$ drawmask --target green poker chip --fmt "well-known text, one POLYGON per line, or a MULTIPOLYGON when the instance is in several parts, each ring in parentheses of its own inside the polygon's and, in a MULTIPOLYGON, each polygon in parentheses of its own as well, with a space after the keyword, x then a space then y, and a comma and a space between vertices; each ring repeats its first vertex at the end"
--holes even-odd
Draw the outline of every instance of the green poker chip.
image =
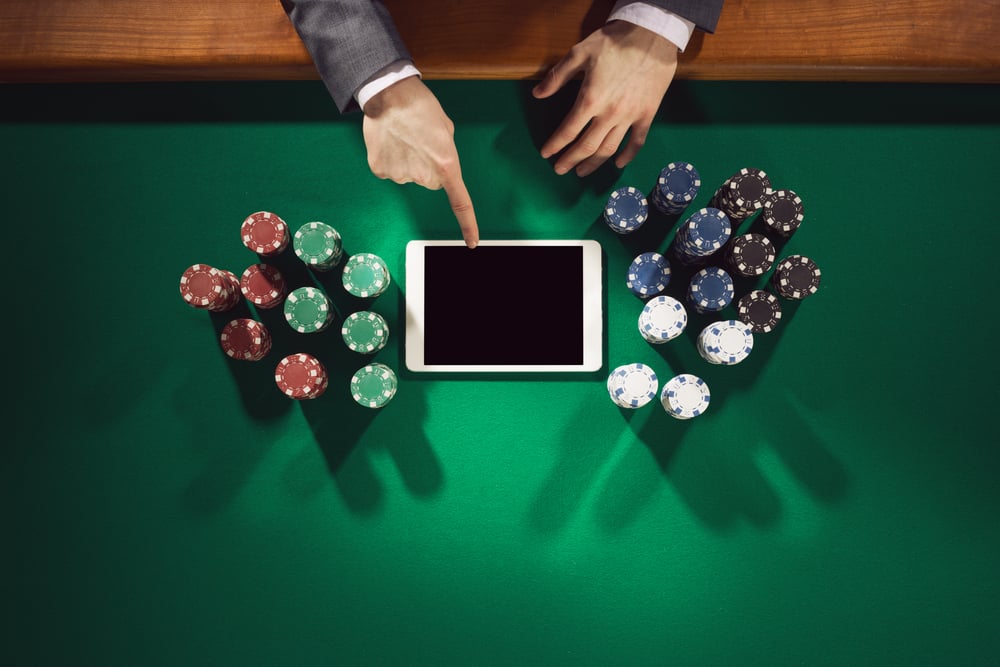
POLYGON ((351 379, 351 394, 355 401, 362 406, 370 408, 382 408, 392 400, 396 393, 398 386, 398 381, 396 375, 388 366, 378 363, 372 363, 358 370, 351 379))
POLYGON ((391 281, 389 270, 385 262, 379 256, 369 253, 359 253, 350 257, 345 264, 342 277, 344 288, 352 295, 363 298, 372 298, 381 295, 388 287, 391 281))
POLYGON ((322 271, 331 269, 337 265, 342 258, 342 240, 340 234, 331 226, 321 222, 310 222, 305 224, 296 231, 293 238, 293 246, 296 256, 311 268, 322 271))
POLYGON ((388 340, 389 331, 385 319, 379 314, 369 311, 361 311, 352 314, 345 319, 341 332, 346 345, 353 351, 365 354, 372 354, 384 348, 388 340))
POLYGON ((321 290, 311 287, 303 287, 292 291, 286 299, 284 306, 285 317, 291 327, 301 333, 313 333, 321 331, 328 326, 332 318, 332 310, 330 301, 321 290))

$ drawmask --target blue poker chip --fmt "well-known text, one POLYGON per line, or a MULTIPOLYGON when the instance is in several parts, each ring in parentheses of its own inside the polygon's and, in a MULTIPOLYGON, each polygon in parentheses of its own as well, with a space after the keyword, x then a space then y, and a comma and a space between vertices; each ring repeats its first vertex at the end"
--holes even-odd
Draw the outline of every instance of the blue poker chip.
POLYGON ((710 207, 701 209, 690 216, 684 227, 684 235, 687 243, 701 249, 719 250, 729 239, 732 231, 731 221, 720 209, 710 207))
POLYGON ((648 217, 648 205, 645 195, 633 186, 624 186, 613 191, 608 199, 604 214, 604 219, 607 225, 615 232, 621 234, 628 234, 640 228, 646 221, 648 217))
POLYGON ((708 267, 697 272, 691 279, 688 290, 688 298, 696 309, 700 313, 720 311, 731 303, 734 293, 734 287, 732 279, 726 271, 717 267, 708 267))
POLYGON ((638 296, 643 297, 655 296, 661 293, 669 284, 671 273, 670 263, 665 257, 655 252, 647 252, 641 254, 634 259, 629 267, 627 274, 627 284, 630 290, 638 296))
POLYGON ((676 213, 681 211, 696 198, 700 190, 701 184, 700 174, 694 166, 686 162, 672 162, 662 169, 658 178, 653 198, 655 205, 666 213, 676 213))

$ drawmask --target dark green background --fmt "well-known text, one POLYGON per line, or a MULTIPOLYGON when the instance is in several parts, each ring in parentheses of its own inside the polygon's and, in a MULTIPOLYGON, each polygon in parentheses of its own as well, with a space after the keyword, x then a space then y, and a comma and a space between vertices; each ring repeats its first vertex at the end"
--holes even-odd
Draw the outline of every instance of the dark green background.
MULTIPOLYGON (((996 87, 675 82, 645 149, 622 173, 609 168, 586 180, 555 176, 536 150, 573 99, 535 102, 522 82, 431 83, 456 123, 456 139, 484 238, 596 238, 606 251, 606 368, 596 375, 439 377, 403 371, 401 325, 404 245, 412 238, 459 238, 443 194, 379 181, 368 172, 358 116, 339 117, 320 83, 0 86, 5 299, 4 593, 5 664, 982 664, 997 661, 1000 443, 997 427, 997 276, 1000 90, 996 87), (641 304, 623 285, 632 255, 666 245, 666 226, 623 241, 597 221, 611 188, 629 183, 648 190, 662 165, 677 159, 694 162, 706 183, 698 205, 735 169, 756 165, 804 198, 807 222, 783 251, 810 254, 824 270, 823 285, 735 368, 711 367, 694 352, 696 329, 660 349, 644 343, 634 328, 641 304), (395 282, 372 307, 390 319, 392 343, 375 358, 401 371, 398 397, 377 414, 352 404, 345 381, 362 362, 332 332, 306 337, 275 324, 276 352, 260 365, 230 363, 220 351, 215 333, 225 320, 184 306, 176 284, 186 265, 203 262, 241 272, 255 257, 239 244, 242 217, 259 209, 275 210, 294 226, 318 218, 339 228, 349 252, 371 251, 388 260, 395 282), (648 362, 664 378, 681 371, 702 374, 714 392, 707 415, 686 424, 672 420, 656 405, 627 414, 609 402, 603 381, 609 368, 632 361, 648 362), (301 405, 283 399, 269 378, 280 352, 315 351, 331 369, 333 386, 321 400, 301 405)), ((337 295, 344 310, 361 305, 337 295)))

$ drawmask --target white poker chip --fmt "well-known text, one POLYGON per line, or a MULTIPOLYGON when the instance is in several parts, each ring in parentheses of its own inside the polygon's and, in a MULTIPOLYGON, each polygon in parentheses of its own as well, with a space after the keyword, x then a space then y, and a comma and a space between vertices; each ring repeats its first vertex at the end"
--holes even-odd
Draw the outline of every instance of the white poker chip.
POLYGON ((672 297, 666 296, 660 296, 652 299, 645 305, 638 319, 638 328, 641 335, 649 342, 655 344, 661 344, 673 339, 680 335, 686 327, 688 319, 686 310, 680 302, 672 297))
POLYGON ((752 332, 749 326, 738 320, 717 321, 705 327, 698 338, 698 348, 703 357, 710 362, 725 365, 732 365, 740 363, 748 357, 753 348, 754 341, 752 332))
POLYGON ((664 386, 660 397, 661 403, 666 412, 675 418, 683 420, 690 419, 703 414, 708 407, 711 397, 710 391, 706 383, 700 378, 691 374, 680 374, 670 379, 664 386))
POLYGON ((617 367, 610 375, 607 383, 609 395, 614 403, 623 408, 634 409, 643 407, 656 397, 658 390, 658 380, 654 370, 640 363, 634 363, 617 367))

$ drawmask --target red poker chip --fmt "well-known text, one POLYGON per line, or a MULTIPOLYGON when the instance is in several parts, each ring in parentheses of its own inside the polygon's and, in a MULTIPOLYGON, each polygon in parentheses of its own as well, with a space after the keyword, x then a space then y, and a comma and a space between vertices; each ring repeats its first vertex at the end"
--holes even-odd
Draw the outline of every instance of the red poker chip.
POLYGON ((241 237, 245 246, 252 251, 263 256, 275 255, 283 251, 288 245, 290 238, 288 226, 280 217, 273 213, 265 211, 261 211, 252 214, 244 220, 241 226, 241 237))
POLYGON ((220 342, 225 353, 233 359, 252 361, 259 361, 267 355, 271 348, 271 337, 266 327, 261 323, 255 320, 247 318, 238 318, 227 323, 220 335, 220 342))
POLYGON ((261 308, 272 308, 280 304, 286 295, 286 282, 283 276, 277 268, 266 264, 253 264, 243 272, 240 282, 242 294, 249 300, 261 308))
POLYGON ((225 286, 224 292, 226 296, 224 300, 220 303, 218 307, 210 308, 213 312, 221 312, 229 310, 233 308, 239 303, 241 296, 240 282, 234 273, 223 269, 217 269, 222 275, 225 286))
POLYGON ((183 299, 190 305, 195 308, 211 310, 222 310, 231 301, 230 285, 225 275, 216 268, 203 264, 194 264, 184 271, 181 277, 179 289, 183 299))
POLYGON ((316 358, 304 353, 300 353, 287 356, 280 361, 275 370, 275 381, 279 389, 289 397, 298 400, 318 398, 325 391, 328 385, 328 377, 325 368, 316 358))

